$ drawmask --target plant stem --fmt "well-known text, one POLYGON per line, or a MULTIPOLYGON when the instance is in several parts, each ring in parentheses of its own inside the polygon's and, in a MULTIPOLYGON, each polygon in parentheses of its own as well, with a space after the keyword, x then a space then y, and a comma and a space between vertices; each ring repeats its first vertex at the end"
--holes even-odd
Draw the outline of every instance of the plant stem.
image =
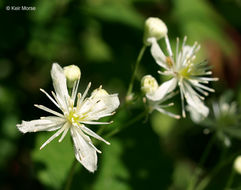
POLYGON ((112 136, 116 134, 125 128, 133 124, 141 119, 146 115, 146 111, 143 112, 135 117, 127 123, 127 124, 120 128, 117 128, 106 135, 105 134, 105 138, 111 137, 112 136))
POLYGON ((227 182, 225 187, 224 190, 229 190, 233 182, 233 180, 235 175, 235 171, 232 167, 232 170, 227 182))
POLYGON ((74 158, 70 171, 68 176, 66 184, 64 189, 66 190, 70 190, 74 174, 74 172, 78 162, 76 162, 78 161, 74 158))
POLYGON ((143 45, 140 51, 136 61, 134 69, 129 85, 126 97, 127 99, 131 96, 133 88, 134 82, 137 72, 139 65, 144 53, 147 46, 145 45, 143 45))
POLYGON ((197 190, 202 190, 206 188, 206 187, 214 176, 216 175, 223 166, 227 164, 231 161, 233 160, 233 155, 232 157, 228 159, 224 159, 226 155, 228 148, 226 147, 225 146, 223 150, 220 158, 218 164, 216 164, 216 166, 209 172, 208 176, 204 177, 198 185, 196 189, 197 190))
POLYGON ((189 190, 193 190, 197 182, 199 176, 201 172, 201 168, 204 164, 210 152, 216 137, 215 134, 214 134, 209 141, 202 155, 197 167, 196 168, 194 172, 194 174, 189 184, 188 189, 189 190))

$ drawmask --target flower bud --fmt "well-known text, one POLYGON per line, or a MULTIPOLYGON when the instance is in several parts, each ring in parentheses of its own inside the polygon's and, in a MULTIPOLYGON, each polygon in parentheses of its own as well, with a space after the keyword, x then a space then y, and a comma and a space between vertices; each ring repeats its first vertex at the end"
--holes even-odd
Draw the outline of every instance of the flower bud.
POLYGON ((239 156, 235 159, 234 164, 233 166, 235 171, 240 174, 241 174, 241 155, 239 156))
POLYGON ((141 90, 145 93, 150 93, 150 94, 155 92, 157 90, 158 86, 158 84, 155 78, 150 75, 147 75, 143 77, 141 81, 141 90))
POLYGON ((107 94, 109 93, 105 90, 101 88, 98 88, 96 89, 92 92, 91 97, 97 98, 101 97, 109 95, 107 94))
POLYGON ((64 73, 67 79, 67 84, 69 88, 72 88, 75 81, 80 79, 81 75, 81 72, 78 66, 74 65, 70 65, 63 68, 64 69, 64 73))
POLYGON ((156 17, 150 17, 145 21, 144 36, 144 44, 149 45, 151 44, 148 41, 149 38, 156 38, 154 39, 158 40, 166 36, 168 31, 166 24, 160 19, 156 17))

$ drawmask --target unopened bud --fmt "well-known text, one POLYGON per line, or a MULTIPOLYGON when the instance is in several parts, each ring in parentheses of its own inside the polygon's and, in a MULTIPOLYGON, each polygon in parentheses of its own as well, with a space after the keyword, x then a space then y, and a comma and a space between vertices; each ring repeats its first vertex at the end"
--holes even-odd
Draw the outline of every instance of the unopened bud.
POLYGON ((235 159, 234 163, 233 168, 234 166, 234 170, 238 173, 241 174, 241 156, 239 156, 235 159))
POLYGON ((155 78, 150 75, 147 75, 143 77, 141 81, 141 90, 145 93, 153 93, 157 90, 158 86, 158 84, 155 78))
POLYGON ((81 76, 81 72, 78 66, 74 65, 70 65, 63 68, 64 69, 64 73, 66 77, 67 80, 67 84, 69 88, 72 88, 75 81, 80 79, 81 76))
POLYGON ((151 44, 148 41, 149 38, 156 38, 156 40, 158 40, 166 36, 168 31, 166 24, 160 19, 156 17, 150 17, 145 21, 144 38, 144 44, 149 45, 151 44))
POLYGON ((101 88, 98 88, 96 89, 92 92, 91 97, 97 98, 100 97, 107 96, 108 94, 109 93, 105 90, 101 88))

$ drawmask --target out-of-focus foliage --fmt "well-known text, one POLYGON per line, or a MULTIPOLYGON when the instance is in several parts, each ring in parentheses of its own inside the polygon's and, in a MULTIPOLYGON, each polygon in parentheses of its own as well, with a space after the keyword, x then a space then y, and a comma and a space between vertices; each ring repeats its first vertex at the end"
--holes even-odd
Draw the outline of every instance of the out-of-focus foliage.
MULTIPOLYGON (((170 40, 173 45, 176 41, 176 37, 182 38, 187 35, 189 45, 197 41, 201 44, 201 52, 197 55, 199 60, 207 59, 213 70, 214 75, 220 78, 219 82, 212 83, 217 92, 211 95, 206 102, 211 102, 214 98, 219 99, 222 93, 231 88, 234 93, 233 100, 237 100, 237 109, 241 106, 241 82, 240 78, 241 68, 241 33, 241 3, 237 0, 89 0, 80 1, 76 0, 26 0, 24 1, 0 1, 0 20, 1 24, 0 37, 0 172, 0 189, 64 189, 74 158, 74 151, 72 145, 71 138, 65 138, 63 142, 59 143, 55 140, 40 151, 39 147, 45 142, 52 133, 22 134, 16 129, 16 124, 24 120, 36 119, 47 114, 33 107, 35 103, 42 104, 55 109, 47 98, 38 90, 42 88, 49 92, 53 89, 51 82, 50 69, 53 62, 57 62, 62 66, 73 64, 80 66, 82 75, 79 90, 82 94, 88 82, 92 82, 92 90, 102 85, 109 93, 118 93, 122 104, 123 104, 135 61, 142 45, 143 29, 145 19, 150 16, 155 16, 160 18, 166 23, 170 40), (6 10, 6 6, 25 6, 36 6, 36 11, 22 11, 6 10)), ((147 48, 140 66, 134 86, 135 96, 134 102, 128 105, 122 105, 113 118, 114 123, 108 126, 93 126, 94 131, 100 130, 103 136, 112 131, 119 132, 112 137, 106 137, 111 143, 110 147, 99 142, 97 146, 103 151, 98 157, 98 170, 93 174, 86 171, 79 163, 74 173, 71 189, 92 189, 96 190, 109 189, 118 190, 141 189, 186 190, 203 152, 212 134, 204 134, 203 130, 206 125, 193 123, 188 115, 187 119, 175 120, 157 112, 137 122, 130 122, 137 116, 143 112, 144 107, 141 99, 136 99, 140 94, 140 79, 146 74, 151 74, 156 78, 161 77, 157 73, 158 67, 147 48), (122 132, 117 130, 123 127, 122 132)), ((231 122, 236 121, 235 128, 222 128, 223 133, 232 137, 232 145, 228 148, 220 145, 216 140, 203 166, 200 179, 207 180, 206 189, 217 190, 224 187, 232 167, 232 162, 236 155, 240 154, 240 120, 234 120, 241 116, 239 110, 234 114, 231 122)), ((173 113, 181 113, 180 93, 174 99, 173 113)), ((225 123, 226 119, 215 120, 210 114, 212 127, 225 123)), ((232 188, 237 189, 241 187, 240 178, 236 174, 232 188)))

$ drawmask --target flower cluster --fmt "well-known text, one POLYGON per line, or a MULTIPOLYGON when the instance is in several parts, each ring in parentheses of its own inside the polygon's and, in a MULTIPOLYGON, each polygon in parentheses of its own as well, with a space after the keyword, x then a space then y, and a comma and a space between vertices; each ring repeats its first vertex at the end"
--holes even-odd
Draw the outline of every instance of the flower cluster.
POLYGON ((38 108, 54 115, 53 116, 41 117, 40 119, 29 121, 24 121, 16 126, 22 133, 44 131, 53 131, 57 130, 57 132, 46 141, 40 148, 41 149, 62 133, 62 135, 58 141, 61 142, 69 130, 73 139, 76 159, 87 169, 92 172, 96 171, 97 165, 97 153, 95 152, 102 153, 93 144, 89 136, 93 137, 106 143, 107 144, 111 144, 84 125, 87 124, 98 124, 102 125, 111 123, 109 122, 98 122, 98 120, 103 117, 112 115, 119 105, 118 94, 108 94, 101 86, 97 89, 93 91, 90 97, 86 98, 91 84, 90 82, 83 94, 77 93, 80 77, 80 70, 74 66, 62 69, 56 62, 52 66, 51 75, 55 92, 52 92, 53 97, 52 97, 42 89, 41 90, 56 106, 56 107, 60 109, 61 113, 57 112, 42 105, 34 105, 38 108), (74 80, 71 96, 68 92, 66 78, 74 80))
MULTIPOLYGON (((202 118, 207 116, 209 112, 208 108, 203 102, 205 96, 208 96, 209 92, 214 92, 214 90, 206 85, 211 81, 215 81, 219 79, 209 76, 213 73, 209 69, 206 61, 200 62, 202 63, 195 62, 196 54, 200 48, 200 46, 196 41, 193 46, 186 45, 186 36, 183 41, 181 46, 179 48, 179 40, 178 38, 174 54, 170 44, 169 39, 167 33, 166 25, 162 21, 158 22, 155 20, 159 18, 149 18, 154 20, 151 23, 149 19, 146 23, 146 28, 152 28, 145 31, 145 38, 148 43, 151 47, 151 53, 156 62, 164 71, 159 71, 159 74, 165 75, 170 77, 169 81, 164 82, 155 93, 154 97, 155 101, 161 100, 178 87, 180 91, 181 96, 182 110, 182 116, 186 118, 185 105, 185 100, 187 104, 186 109, 198 118, 202 118), (167 51, 166 55, 162 49, 161 49, 157 41, 162 38, 164 38, 167 51), (157 30, 160 34, 157 39, 157 30), (151 31, 155 31, 155 35, 152 34, 151 31), (155 23, 155 26, 152 24, 155 23)), ((147 93, 147 98, 151 99, 147 93)))

